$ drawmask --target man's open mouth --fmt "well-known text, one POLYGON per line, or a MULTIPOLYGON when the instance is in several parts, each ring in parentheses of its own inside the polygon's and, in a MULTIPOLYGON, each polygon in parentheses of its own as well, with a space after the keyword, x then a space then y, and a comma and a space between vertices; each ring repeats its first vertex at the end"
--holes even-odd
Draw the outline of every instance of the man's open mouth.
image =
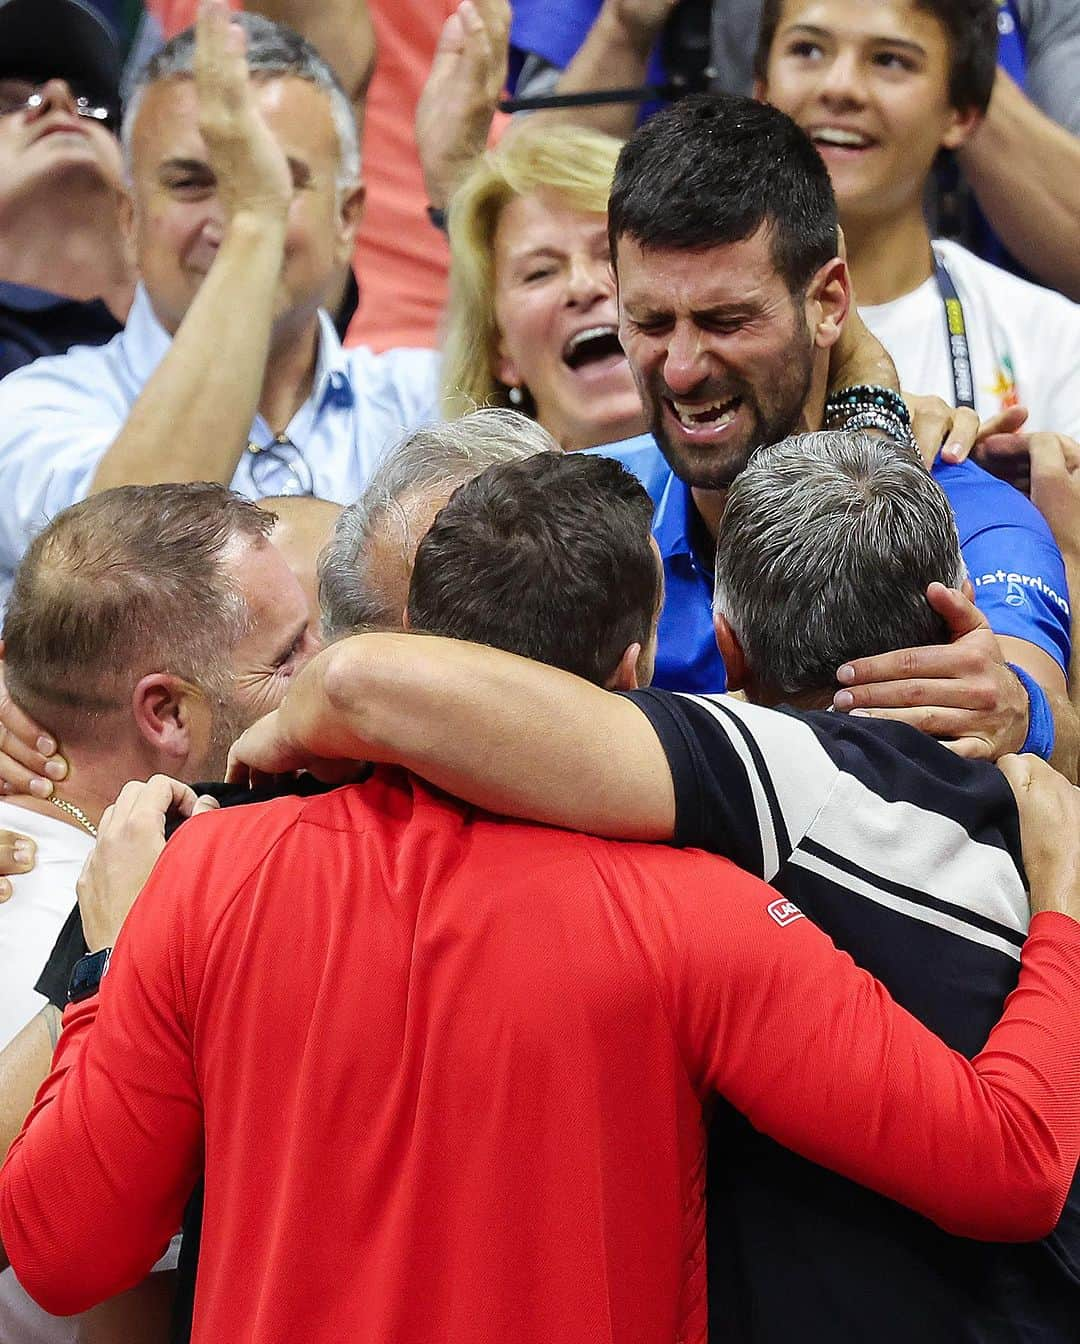
POLYGON ((736 418, 743 400, 737 396, 726 399, 693 404, 669 399, 669 404, 680 424, 691 430, 699 430, 704 428, 721 429, 736 418))

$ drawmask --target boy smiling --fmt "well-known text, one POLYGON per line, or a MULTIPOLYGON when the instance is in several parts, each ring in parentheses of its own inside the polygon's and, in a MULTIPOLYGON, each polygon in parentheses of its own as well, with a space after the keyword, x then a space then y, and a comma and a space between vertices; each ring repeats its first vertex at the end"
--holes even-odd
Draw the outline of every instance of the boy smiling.
POLYGON ((845 233, 854 288, 864 320, 894 357, 903 385, 937 394, 954 405, 972 405, 983 418, 1020 403, 1030 409, 1029 428, 1080 434, 1080 306, 994 267, 955 243, 932 239, 922 208, 928 179, 939 151, 960 149, 986 111, 994 78, 998 36, 996 0, 765 0, 757 61, 757 93, 790 115, 811 136, 829 169, 845 233))

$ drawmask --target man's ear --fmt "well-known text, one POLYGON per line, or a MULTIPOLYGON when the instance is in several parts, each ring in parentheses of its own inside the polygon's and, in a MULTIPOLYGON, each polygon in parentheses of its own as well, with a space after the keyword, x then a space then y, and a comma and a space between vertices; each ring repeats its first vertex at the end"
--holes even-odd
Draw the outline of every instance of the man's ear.
POLYGON ((617 691, 630 691, 639 689, 638 666, 642 651, 641 643, 636 642, 626 647, 615 671, 605 684, 605 689, 617 691))
POLYGON ((362 182, 344 195, 340 208, 340 218, 338 235, 337 260, 342 264, 350 262, 355 251, 356 241, 361 222, 366 195, 366 187, 362 182))
POLYGON ((818 349, 830 349, 839 339, 852 302, 852 294, 850 276, 846 262, 838 256, 825 263, 816 273, 807 289, 806 300, 807 321, 818 349))
POLYGON ((966 142, 984 119, 984 115, 975 107, 960 109, 950 109, 949 119, 941 139, 941 148, 949 150, 956 150, 966 142))
POLYGON ((961 591, 971 604, 976 604, 975 591, 974 586, 969 577, 965 577, 961 586, 961 591))
POLYGON ((713 619, 716 642, 725 666, 728 691, 745 691, 750 681, 749 670, 741 643, 725 616, 719 612, 715 612, 713 619))
POLYGON ((191 756, 204 753, 210 737, 211 710, 204 697, 183 679, 168 673, 149 673, 137 683, 132 694, 132 713, 141 738, 151 751, 175 763, 174 770, 191 756))

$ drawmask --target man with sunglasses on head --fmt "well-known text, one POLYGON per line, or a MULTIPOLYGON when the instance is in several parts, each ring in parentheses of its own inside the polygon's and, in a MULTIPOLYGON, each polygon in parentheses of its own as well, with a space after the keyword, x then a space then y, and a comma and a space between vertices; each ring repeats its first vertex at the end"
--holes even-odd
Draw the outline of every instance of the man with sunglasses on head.
POLYGON ((0 377, 43 355, 61 355, 74 345, 101 345, 119 332, 132 300, 135 272, 119 219, 123 192, 121 154, 116 134, 120 57, 115 37, 101 17, 83 0, 4 0, 0 5, 0 377))

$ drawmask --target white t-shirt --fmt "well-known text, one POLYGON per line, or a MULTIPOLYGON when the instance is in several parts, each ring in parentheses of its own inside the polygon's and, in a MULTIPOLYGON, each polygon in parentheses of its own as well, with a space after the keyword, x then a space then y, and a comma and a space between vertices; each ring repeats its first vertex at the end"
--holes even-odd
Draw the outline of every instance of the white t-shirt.
POLYGON ((34 989, 62 927, 76 901, 76 882, 94 841, 89 834, 67 823, 58 811, 56 819, 0 799, 0 826, 34 838, 38 847, 35 867, 30 873, 12 876, 13 896, 0 907, 0 1050, 44 1007, 47 1000, 34 989))
MULTIPOLYGON (((0 907, 0 1037, 5 1045, 48 1001, 33 988, 76 901, 76 882, 94 842, 89 834, 68 824, 58 813, 56 819, 0 799, 0 826, 33 838, 38 846, 35 868, 28 874, 12 876, 13 896, 0 907)), ((78 1344, 80 1317, 62 1318, 46 1314, 27 1295, 10 1269, 0 1273, 0 1344, 78 1344)), ((175 1269, 180 1240, 178 1236, 154 1271, 175 1269)))
MULTIPOLYGON (((974 399, 977 412, 983 420, 1017 403, 1030 411, 1026 429, 1059 431, 1080 438, 1080 307, 1057 293, 1032 284, 986 262, 954 242, 936 241, 934 246, 949 272, 961 302, 970 350, 974 399)), ((952 364, 946 332, 944 304, 934 277, 914 291, 887 304, 860 307, 861 316, 895 361, 902 387, 913 392, 936 395, 955 405, 952 364)))
MULTIPOLYGON (((58 812, 56 819, 0 799, 0 826, 33 838, 38 846, 35 868, 29 873, 12 877, 13 896, 0 907, 0 1048, 7 1044, 45 1005, 46 999, 32 988, 44 968, 61 928, 76 902, 76 881, 94 842, 90 835, 68 824, 58 812)), ((27 1297, 10 1269, 0 1275, 0 1341, 9 1344, 75 1344, 77 1321, 47 1316, 27 1297)))

